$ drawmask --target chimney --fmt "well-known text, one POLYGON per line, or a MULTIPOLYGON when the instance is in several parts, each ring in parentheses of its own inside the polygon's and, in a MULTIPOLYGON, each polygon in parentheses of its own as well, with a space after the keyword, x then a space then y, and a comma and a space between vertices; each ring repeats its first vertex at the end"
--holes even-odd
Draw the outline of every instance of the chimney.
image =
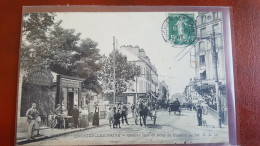
POLYGON ((146 57, 146 53, 145 53, 144 49, 139 49, 139 56, 144 57, 146 57))

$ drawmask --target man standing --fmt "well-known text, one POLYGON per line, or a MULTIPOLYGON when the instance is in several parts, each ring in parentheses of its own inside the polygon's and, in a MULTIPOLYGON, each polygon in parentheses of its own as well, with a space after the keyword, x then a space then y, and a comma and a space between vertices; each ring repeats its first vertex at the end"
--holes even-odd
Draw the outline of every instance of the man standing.
POLYGON ((79 127, 78 126, 79 112, 79 108, 78 110, 77 105, 74 105, 73 112, 72 113, 74 125, 75 128, 79 127))
POLYGON ((198 122, 198 126, 202 126, 202 110, 200 105, 198 105, 197 108, 197 116, 198 122))
POLYGON ((125 120, 127 125, 129 125, 127 119, 127 115, 128 109, 126 105, 123 105, 122 110, 122 124, 124 124, 124 120, 125 120))
POLYGON ((37 118, 39 113, 36 109, 36 104, 34 103, 32 103, 32 108, 28 109, 26 115, 28 117, 27 121, 29 124, 28 129, 28 133, 29 139, 32 138, 30 139, 34 139, 34 133, 33 135, 34 129, 37 130, 37 135, 39 135, 39 129, 40 129, 38 121, 36 121, 37 118))

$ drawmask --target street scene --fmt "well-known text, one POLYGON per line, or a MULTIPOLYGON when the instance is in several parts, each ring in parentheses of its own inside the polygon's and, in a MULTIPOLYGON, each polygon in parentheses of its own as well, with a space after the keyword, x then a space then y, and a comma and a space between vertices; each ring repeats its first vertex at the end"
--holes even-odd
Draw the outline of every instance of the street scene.
POLYGON ((23 18, 21 38, 19 84, 18 92, 16 141, 17 145, 85 145, 116 144, 185 144, 208 143, 229 143, 228 122, 228 108, 226 88, 225 54, 222 16, 222 12, 158 12, 154 13, 144 12, 112 12, 108 13, 100 12, 93 13, 87 12, 79 13, 75 12, 39 13, 24 13, 23 18))
MULTIPOLYGON (((158 117, 157 125, 153 125, 149 119, 145 128, 135 124, 133 118, 129 118, 129 125, 124 124, 121 128, 112 129, 107 125, 97 128, 86 130, 79 132, 64 135, 46 140, 28 144, 25 145, 53 145, 57 144, 61 141, 69 145, 72 145, 76 143, 80 145, 84 145, 89 144, 89 145, 106 143, 107 144, 120 144, 129 143, 134 144, 145 143, 152 144, 154 143, 165 144, 186 143, 184 144, 196 143, 200 143, 200 139, 204 139, 206 144, 206 142, 211 143, 223 142, 228 135, 228 130, 224 129, 219 130, 213 126, 217 123, 212 122, 207 128, 197 126, 196 116, 196 112, 192 111, 188 111, 184 110, 182 115, 177 116, 169 115, 168 111, 160 111, 158 117), (193 128, 196 127, 196 130, 193 128)), ((211 117, 206 115, 206 120, 212 120, 211 117)))

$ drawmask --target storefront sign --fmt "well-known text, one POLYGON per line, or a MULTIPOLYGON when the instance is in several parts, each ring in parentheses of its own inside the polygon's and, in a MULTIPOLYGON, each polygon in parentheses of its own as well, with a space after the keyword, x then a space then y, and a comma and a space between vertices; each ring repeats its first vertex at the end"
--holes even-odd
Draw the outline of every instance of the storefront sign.
POLYGON ((81 82, 76 80, 67 79, 65 78, 61 78, 60 85, 61 86, 65 87, 80 88, 80 86, 81 82))
POLYGON ((53 74, 52 76, 51 71, 43 67, 36 67, 32 69, 28 74, 28 81, 30 84, 44 86, 50 86, 53 81, 53 74))

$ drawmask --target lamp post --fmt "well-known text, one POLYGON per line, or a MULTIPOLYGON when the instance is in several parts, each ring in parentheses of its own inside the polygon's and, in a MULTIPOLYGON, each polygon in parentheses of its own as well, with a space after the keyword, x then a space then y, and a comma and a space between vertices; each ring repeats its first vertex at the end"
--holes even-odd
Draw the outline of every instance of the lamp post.
POLYGON ((221 127, 221 123, 222 125, 221 120, 221 99, 219 95, 219 82, 218 78, 217 59, 216 45, 215 40, 215 31, 213 28, 213 33, 212 37, 213 41, 213 53, 214 63, 215 71, 214 69, 215 76, 215 80, 216 96, 217 107, 218 117, 218 123, 220 129, 221 127))

